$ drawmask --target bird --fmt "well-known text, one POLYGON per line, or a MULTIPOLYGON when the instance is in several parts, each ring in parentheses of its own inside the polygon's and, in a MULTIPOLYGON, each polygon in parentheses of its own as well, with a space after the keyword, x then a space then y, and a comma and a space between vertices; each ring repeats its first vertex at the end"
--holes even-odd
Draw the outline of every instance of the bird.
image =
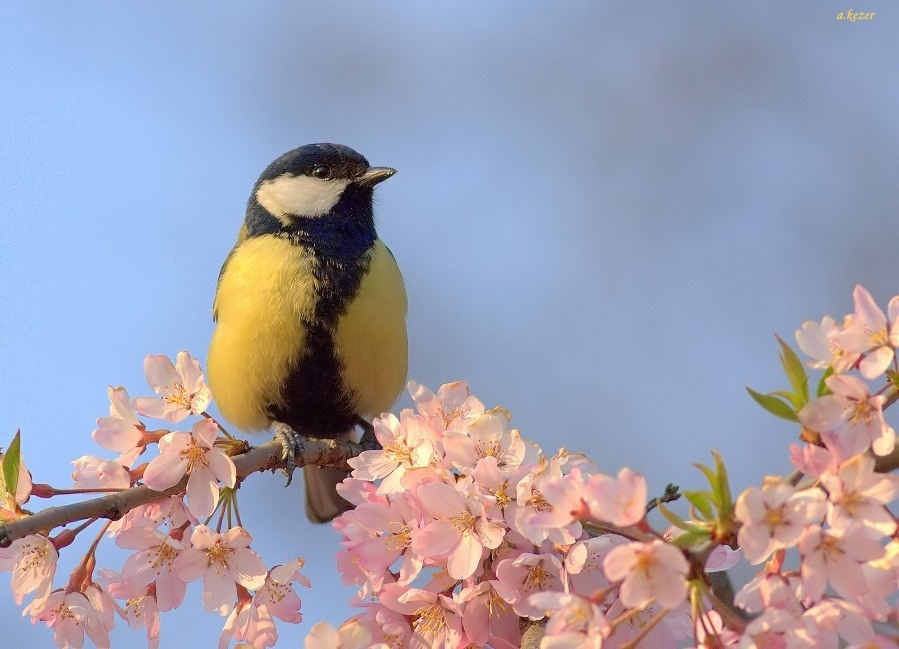
MULTIPOLYGON (((403 277, 392 253, 377 235, 373 209, 373 188, 397 173, 394 168, 371 166, 365 157, 343 144, 320 143, 301 146, 281 155, 265 168, 254 185, 236 241, 220 270, 213 307, 214 329, 207 358, 206 377, 221 416, 246 433, 272 429, 283 444, 289 483, 295 454, 302 453, 303 438, 348 439, 358 425, 373 440, 371 420, 389 409, 402 391, 407 375, 408 351, 406 324, 407 298, 403 277)), ((337 494, 335 486, 349 474, 348 468, 304 466, 307 517, 314 522, 327 522, 353 506, 337 494)))

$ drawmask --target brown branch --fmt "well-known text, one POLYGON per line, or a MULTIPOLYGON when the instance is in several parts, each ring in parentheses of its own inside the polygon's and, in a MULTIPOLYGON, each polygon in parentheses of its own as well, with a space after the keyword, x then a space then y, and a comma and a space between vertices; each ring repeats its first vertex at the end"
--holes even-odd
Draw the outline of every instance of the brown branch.
POLYGON ((888 473, 896 470, 899 466, 899 446, 893 449, 893 452, 885 456, 875 456, 875 472, 888 473))
MULTIPOLYGON (((143 485, 101 497, 62 506, 50 507, 19 520, 0 525, 0 547, 8 547, 14 540, 33 534, 48 534, 55 528, 77 521, 95 518, 117 520, 134 508, 184 492, 187 484, 186 475, 178 484, 162 492, 154 491, 143 485)), ((304 440, 305 454, 295 462, 298 468, 308 464, 327 466, 345 467, 348 459, 359 454, 362 449, 358 443, 352 442, 310 438, 304 440)), ((238 484, 252 473, 283 468, 282 446, 279 440, 273 440, 232 458, 237 470, 238 484)))

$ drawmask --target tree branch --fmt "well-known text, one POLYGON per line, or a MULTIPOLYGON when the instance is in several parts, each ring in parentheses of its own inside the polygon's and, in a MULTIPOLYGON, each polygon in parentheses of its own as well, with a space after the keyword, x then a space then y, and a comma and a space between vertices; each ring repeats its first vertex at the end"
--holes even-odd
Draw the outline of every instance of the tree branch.
MULTIPOLYGON (((143 485, 112 494, 67 505, 47 508, 19 520, 0 525, 0 547, 8 547, 14 540, 33 534, 48 534, 55 528, 77 521, 95 518, 117 520, 134 508, 184 492, 187 484, 187 475, 178 484, 162 492, 154 491, 143 485)), ((346 467, 348 459, 357 455, 362 451, 361 445, 355 442, 308 438, 303 440, 305 453, 296 462, 297 468, 310 464, 325 466, 346 467)), ((281 441, 272 440, 232 458, 237 471, 238 484, 252 473, 284 467, 281 441)))

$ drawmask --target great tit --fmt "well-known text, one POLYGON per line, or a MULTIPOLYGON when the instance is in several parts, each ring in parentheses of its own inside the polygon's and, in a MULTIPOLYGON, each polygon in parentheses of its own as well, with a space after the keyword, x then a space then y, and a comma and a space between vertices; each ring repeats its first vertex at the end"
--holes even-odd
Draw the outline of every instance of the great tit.
MULTIPOLYGON (((373 187, 394 175, 392 167, 371 167, 365 157, 346 146, 335 144, 308 144, 281 155, 262 172, 249 198, 245 220, 219 274, 212 316, 216 323, 207 360, 207 378, 220 412, 230 422, 244 431, 261 431, 273 427, 290 455, 287 439, 347 437, 358 424, 370 430, 369 419, 389 409, 404 386, 407 371, 406 294, 403 279, 393 255, 376 234, 373 212, 373 187)), ((305 466, 307 516, 316 523, 330 520, 351 506, 335 492, 335 486, 348 474, 347 470, 305 466)))

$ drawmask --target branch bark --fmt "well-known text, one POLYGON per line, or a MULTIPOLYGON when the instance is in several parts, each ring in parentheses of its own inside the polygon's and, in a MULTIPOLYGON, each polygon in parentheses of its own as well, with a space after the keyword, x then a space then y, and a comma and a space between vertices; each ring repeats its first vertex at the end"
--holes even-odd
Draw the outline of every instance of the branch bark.
MULTIPOLYGON (((33 534, 49 534, 53 529, 70 523, 94 518, 116 520, 134 508, 184 492, 188 481, 186 476, 178 484, 162 492, 154 491, 143 485, 119 492, 63 506, 50 507, 18 520, 0 525, 0 547, 8 547, 14 540, 33 534)), ((360 444, 353 442, 311 438, 304 440, 304 455, 296 461, 297 468, 310 464, 325 466, 346 467, 348 459, 357 455, 363 450, 360 444)), ((284 467, 281 442, 275 439, 231 458, 237 470, 238 484, 252 473, 284 467)))

